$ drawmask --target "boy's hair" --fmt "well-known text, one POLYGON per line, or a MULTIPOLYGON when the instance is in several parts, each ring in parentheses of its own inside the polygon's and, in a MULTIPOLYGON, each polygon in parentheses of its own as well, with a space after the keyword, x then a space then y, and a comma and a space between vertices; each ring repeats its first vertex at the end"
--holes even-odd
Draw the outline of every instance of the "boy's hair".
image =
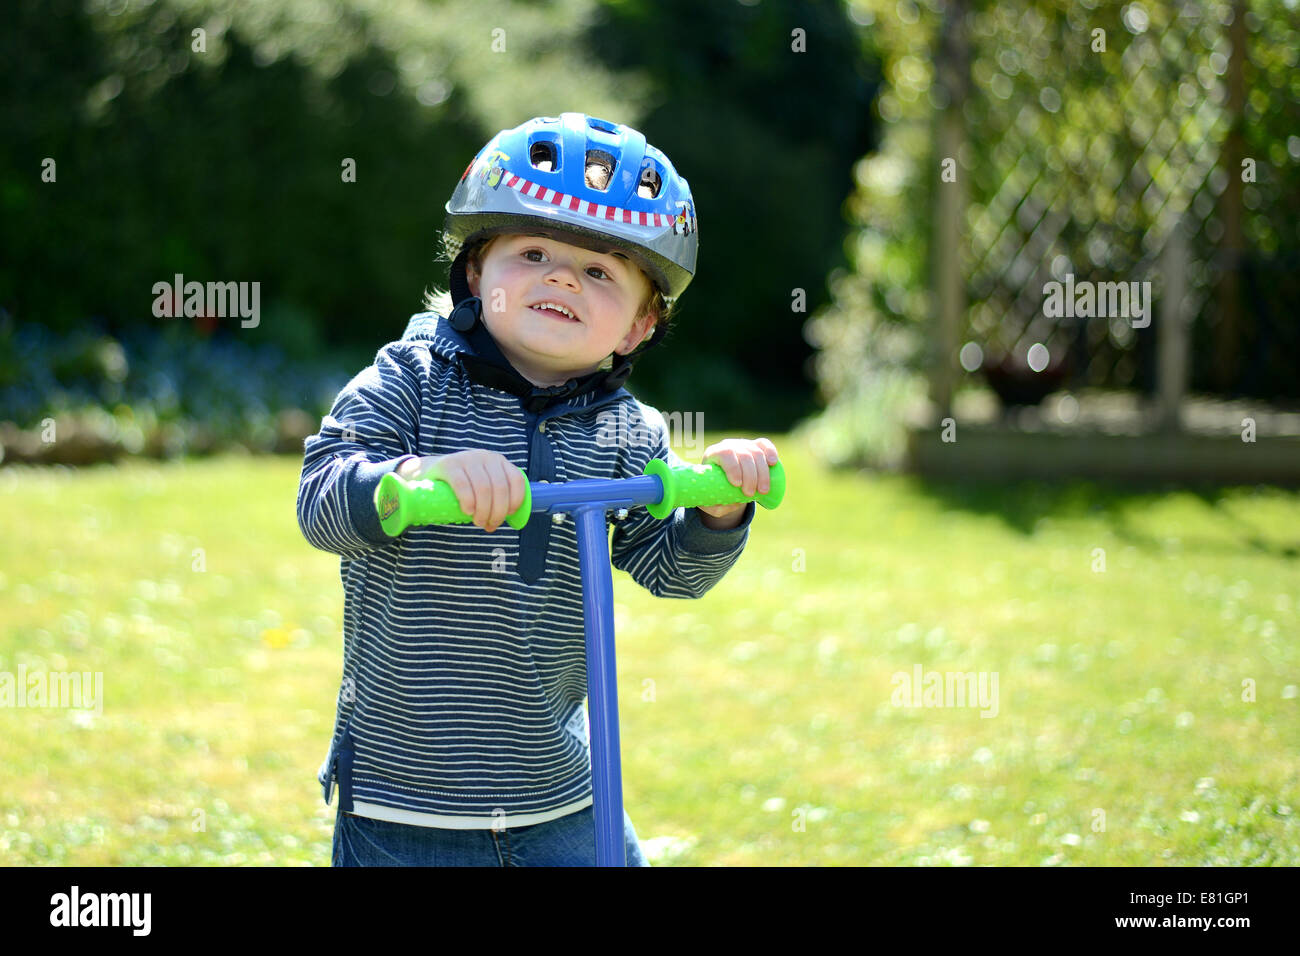
MULTIPOLYGON (((670 327, 672 309, 654 282, 642 271, 650 287, 650 292, 638 307, 635 318, 639 319, 652 311, 659 317, 656 325, 664 330, 662 334, 667 334, 670 327)), ((447 318, 455 307, 449 291, 435 287, 426 292, 423 301, 424 308, 447 318)), ((472 240, 466 247, 465 253, 467 261, 479 275, 482 271, 483 259, 492 243, 503 234, 472 240)), ((642 348, 654 333, 650 332, 638 346, 642 348)), ((444 250, 438 261, 451 261, 444 250)))

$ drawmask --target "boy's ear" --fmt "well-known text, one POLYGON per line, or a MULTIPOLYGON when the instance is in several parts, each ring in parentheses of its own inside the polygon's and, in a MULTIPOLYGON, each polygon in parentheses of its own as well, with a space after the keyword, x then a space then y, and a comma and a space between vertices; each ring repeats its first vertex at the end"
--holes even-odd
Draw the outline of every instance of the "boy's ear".
POLYGON ((637 319, 632 325, 627 335, 615 351, 619 354, 626 354, 632 351, 644 340, 650 336, 653 332, 658 320, 657 314, 651 311, 637 319))

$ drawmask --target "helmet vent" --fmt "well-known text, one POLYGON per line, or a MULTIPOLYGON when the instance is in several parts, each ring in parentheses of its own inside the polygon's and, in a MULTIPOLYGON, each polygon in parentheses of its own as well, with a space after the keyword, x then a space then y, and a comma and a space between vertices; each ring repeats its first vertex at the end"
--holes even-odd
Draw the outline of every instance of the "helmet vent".
POLYGON ((651 199, 657 198, 662 187, 662 181, 658 173, 652 165, 648 165, 642 170, 637 194, 642 198, 651 199))
POLYGON ((585 164, 585 182, 588 187, 603 192, 608 186, 613 174, 615 163, 614 157, 610 153, 600 150, 587 150, 585 164))
POLYGON ((548 141, 540 141, 532 144, 529 150, 529 156, 532 166, 542 171, 550 172, 556 169, 554 144, 548 141))

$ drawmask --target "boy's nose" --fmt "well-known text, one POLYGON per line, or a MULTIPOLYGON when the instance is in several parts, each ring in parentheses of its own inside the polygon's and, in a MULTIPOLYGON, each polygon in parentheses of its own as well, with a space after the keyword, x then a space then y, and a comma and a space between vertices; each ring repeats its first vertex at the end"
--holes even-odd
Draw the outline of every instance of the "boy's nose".
POLYGON ((577 290, 580 286, 576 270, 564 264, 557 264, 547 275, 545 281, 551 284, 568 287, 577 290))

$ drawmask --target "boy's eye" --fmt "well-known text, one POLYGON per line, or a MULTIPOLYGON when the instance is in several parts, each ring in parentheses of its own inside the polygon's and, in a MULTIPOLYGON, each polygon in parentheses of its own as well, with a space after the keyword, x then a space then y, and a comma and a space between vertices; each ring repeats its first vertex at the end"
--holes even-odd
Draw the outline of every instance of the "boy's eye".
MULTIPOLYGON (((531 248, 523 251, 521 255, 528 258, 532 261, 539 262, 544 261, 546 255, 544 251, 536 248, 531 248), (539 258, 530 258, 535 255, 539 258)), ((588 274, 599 273, 592 278, 605 279, 612 279, 612 277, 604 268, 597 266, 592 266, 587 269, 588 274)))

